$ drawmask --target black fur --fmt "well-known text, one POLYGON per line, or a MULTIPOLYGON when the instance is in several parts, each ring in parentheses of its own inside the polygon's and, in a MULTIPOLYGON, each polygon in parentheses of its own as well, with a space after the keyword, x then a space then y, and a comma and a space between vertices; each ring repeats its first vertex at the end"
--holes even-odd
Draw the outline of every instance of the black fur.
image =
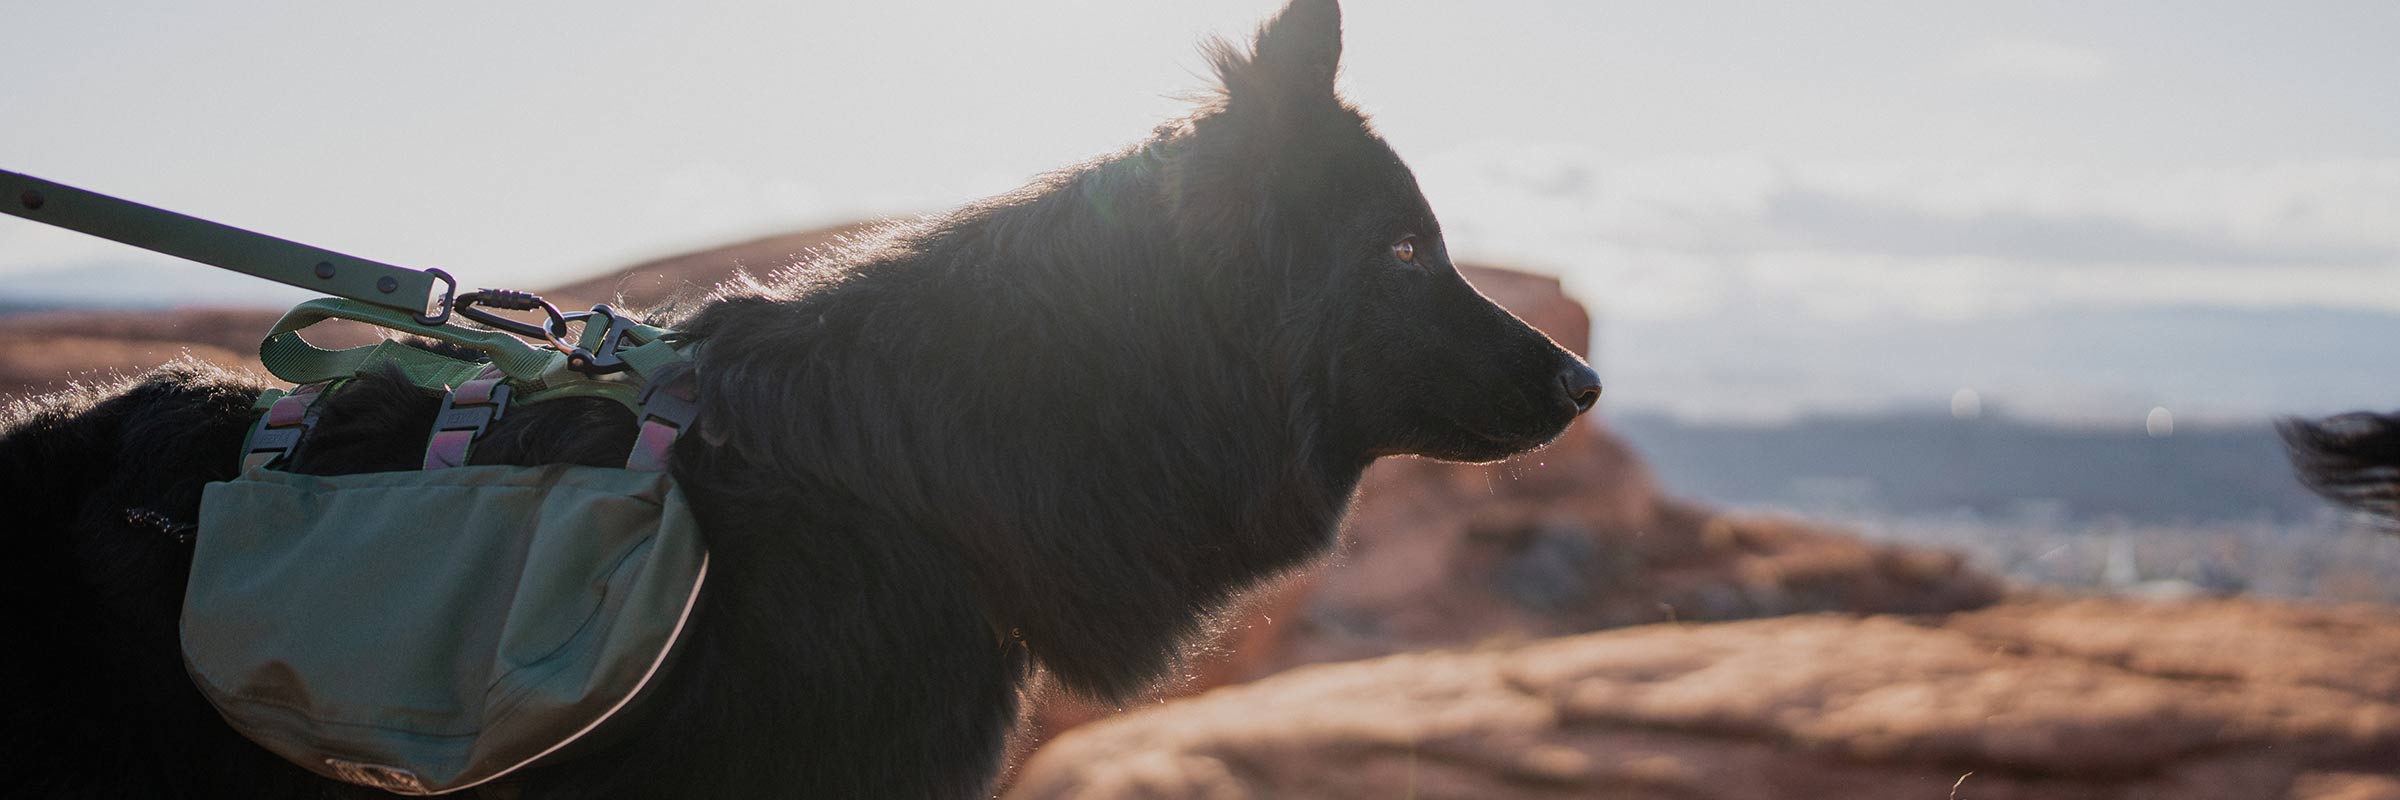
POLYGON ((2285 419, 2277 425, 2302 484, 2327 499, 2380 520, 2389 530, 2400 531, 2400 415, 2356 412, 2319 420, 2285 419))
MULTIPOLYGON (((696 340, 703 434, 681 439, 671 468, 694 502, 712 552, 712 576, 677 662, 638 721, 618 727, 602 751, 525 774, 524 797, 967 797, 987 791, 1022 688, 1038 667, 1073 691, 1123 698, 1173 668, 1180 642, 1233 592, 1326 550, 1362 469, 1382 454, 1490 461, 1553 438, 1596 390, 1588 366, 1474 292, 1450 265, 1434 219, 1405 167, 1334 92, 1340 21, 1333 0, 1295 0, 1246 50, 1214 48, 1223 95, 1136 146, 947 216, 900 228, 768 279, 733 283, 674 323, 696 340), (1403 264, 1390 245, 1414 235, 1418 258, 1403 264)), ((110 397, 83 391, 12 412, 0 444, 0 489, 16 518, 8 598, 27 627, 5 668, 7 796, 316 796, 333 788, 251 746, 218 721, 183 678, 173 628, 188 551, 156 526, 128 522, 136 507, 188 523, 204 482, 229 477, 257 384, 198 364, 176 364, 110 397)), ((324 474, 414 467, 437 400, 422 390, 378 378, 336 392, 293 469, 324 474)), ((475 453, 478 463, 616 463, 631 437, 627 414, 600 402, 559 401, 513 411, 475 453)))

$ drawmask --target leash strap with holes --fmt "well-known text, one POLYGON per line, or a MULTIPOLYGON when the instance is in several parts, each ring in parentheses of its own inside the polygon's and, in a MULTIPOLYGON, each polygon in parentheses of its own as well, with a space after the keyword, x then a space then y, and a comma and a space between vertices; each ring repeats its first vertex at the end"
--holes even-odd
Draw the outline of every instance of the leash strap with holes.
POLYGON ((441 270, 415 270, 351 256, 0 169, 0 210, 15 216, 108 239, 243 274, 409 314, 413 321, 438 326, 448 319, 457 281, 441 270))

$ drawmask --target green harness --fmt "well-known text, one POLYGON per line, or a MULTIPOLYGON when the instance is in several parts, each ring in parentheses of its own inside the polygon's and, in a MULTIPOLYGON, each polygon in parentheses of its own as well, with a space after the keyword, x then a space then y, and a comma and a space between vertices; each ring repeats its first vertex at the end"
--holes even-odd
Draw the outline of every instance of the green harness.
POLYGON ((237 478, 205 486, 181 622, 186 671, 224 718, 253 741, 322 776, 404 794, 441 794, 478 786, 589 746, 631 707, 673 654, 705 582, 709 557, 685 497, 665 470, 672 443, 696 421, 697 405, 675 331, 641 323, 604 305, 567 315, 532 294, 487 290, 457 296, 451 276, 360 259, 0 170, 0 203, 11 214, 338 296, 301 303, 274 325, 259 350, 268 371, 296 388, 262 392, 237 478), (329 476, 285 472, 319 414, 318 404, 348 380, 392 374, 443 398, 421 470, 329 476), (473 442, 513 407, 567 397, 605 398, 628 407, 641 427, 624 468, 468 466, 473 442), (396 341, 340 350, 319 349, 300 332, 330 318, 353 321, 462 346, 485 357, 470 361, 396 341), (529 326, 478 306, 547 313, 544 323, 529 326), (453 311, 493 327, 490 331, 451 324, 453 311))

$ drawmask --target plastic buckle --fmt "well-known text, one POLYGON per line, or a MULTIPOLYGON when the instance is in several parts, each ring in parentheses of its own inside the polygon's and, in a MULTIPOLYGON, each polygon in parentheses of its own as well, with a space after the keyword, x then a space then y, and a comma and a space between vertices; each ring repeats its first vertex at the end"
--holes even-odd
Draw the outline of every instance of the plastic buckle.
POLYGON ((655 419, 675 427, 679 430, 688 429, 699 413, 699 407, 695 399, 673 390, 671 384, 654 382, 645 387, 638 401, 642 411, 643 422, 655 419))
POLYGON ((263 415, 250 434, 242 462, 245 467, 256 466, 271 467, 284 459, 297 445, 305 429, 297 426, 277 428, 269 427, 267 420, 263 415))
POLYGON ((696 420, 700 410, 687 378, 670 382, 654 382, 647 386, 640 397, 641 412, 635 442, 628 455, 626 469, 636 471, 664 471, 669 467, 674 443, 696 420))
POLYGON ((458 392, 454 391, 445 395, 434 425, 435 432, 460 431, 471 431, 472 438, 480 439, 489 425, 504 416, 512 391, 506 382, 497 382, 490 388, 488 398, 481 402, 463 405, 457 404, 458 392))
POLYGON ((467 465, 472 444, 483 436, 489 424, 503 416, 512 392, 505 376, 495 368, 488 367, 476 378, 465 382, 444 395, 421 467, 427 471, 467 465))
POLYGON ((297 387, 290 393, 275 399, 254 425, 245 440, 242 462, 243 468, 258 467, 273 468, 287 460, 315 419, 315 403, 330 384, 318 383, 297 387))

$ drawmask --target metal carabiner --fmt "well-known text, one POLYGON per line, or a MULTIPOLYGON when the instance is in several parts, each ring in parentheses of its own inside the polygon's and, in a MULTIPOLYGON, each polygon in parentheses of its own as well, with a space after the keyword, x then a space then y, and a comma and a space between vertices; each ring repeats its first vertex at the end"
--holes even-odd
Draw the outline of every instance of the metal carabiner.
POLYGON ((453 303, 453 310, 460 315, 491 328, 525 338, 546 341, 554 348, 569 355, 571 365, 590 362, 593 356, 567 339, 569 322, 590 315, 586 314, 566 315, 553 304, 533 293, 485 288, 457 296, 453 303), (539 325, 516 321, 477 307, 478 304, 501 309, 521 311, 538 310, 545 312, 546 319, 539 325))
POLYGON ((484 325, 525 338, 543 340, 567 355, 569 368, 588 375, 600 375, 624 371, 630 367, 615 354, 626 332, 639 323, 605 304, 597 305, 587 312, 563 313, 555 305, 532 293, 507 290, 482 289, 459 296, 453 304, 457 313, 484 325), (580 346, 569 338, 569 323, 580 322, 586 325, 586 339, 594 316, 604 318, 606 323, 597 342, 597 352, 580 346), (479 305, 521 311, 542 310, 547 318, 539 325, 515 321, 473 306, 479 305))

